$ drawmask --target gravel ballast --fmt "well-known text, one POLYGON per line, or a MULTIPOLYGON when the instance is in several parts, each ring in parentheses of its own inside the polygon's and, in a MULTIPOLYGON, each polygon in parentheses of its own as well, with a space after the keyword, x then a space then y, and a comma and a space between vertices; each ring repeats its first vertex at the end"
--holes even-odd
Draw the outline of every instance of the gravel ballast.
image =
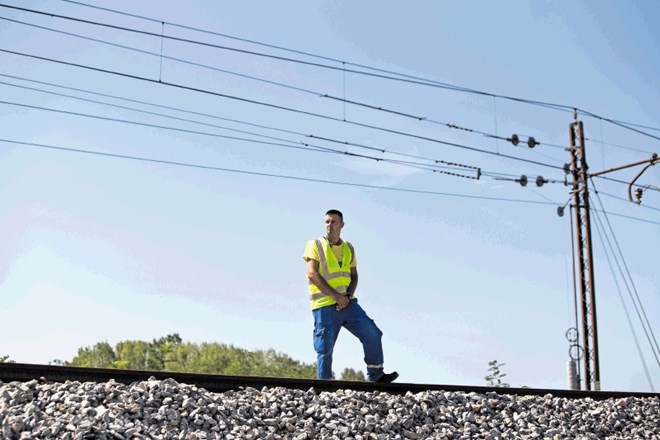
POLYGON ((190 439, 354 439, 358 440, 421 439, 660 439, 660 401, 659 397, 641 398, 629 397, 603 400, 558 398, 548 394, 544 396, 517 396, 504 394, 431 391, 398 395, 375 391, 340 390, 332 393, 279 388, 247 389, 217 393, 169 379, 160 380, 152 379, 127 385, 111 381, 103 383, 73 382, 41 384, 37 381, 0 383, 0 436, 4 439, 190 439))

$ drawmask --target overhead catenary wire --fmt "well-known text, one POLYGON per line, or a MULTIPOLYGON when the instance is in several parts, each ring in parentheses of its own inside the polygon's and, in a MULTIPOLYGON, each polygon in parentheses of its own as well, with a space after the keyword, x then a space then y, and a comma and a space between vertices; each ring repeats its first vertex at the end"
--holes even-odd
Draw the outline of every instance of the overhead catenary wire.
MULTIPOLYGON (((214 115, 167 106, 123 97, 95 92, 83 89, 59 85, 53 83, 24 78, 0 73, 0 77, 4 77, 34 83, 115 99, 186 113, 248 125, 270 130, 273 130, 345 145, 349 145, 389 154, 429 161, 435 164, 441 164, 453 167, 478 170, 479 175, 493 177, 499 180, 515 180, 515 175, 482 170, 478 167, 451 162, 419 155, 409 154, 377 147, 313 135, 306 135, 305 133, 268 126, 261 125, 235 119, 221 117, 214 115)), ((225 127, 159 113, 152 112, 71 95, 0 81, 1 84, 78 100, 95 103, 168 118, 197 124, 249 134, 275 140, 289 141, 283 139, 259 134, 252 132, 225 127)), ((551 184, 559 181, 550 181, 551 184)))
MULTIPOLYGON (((304 93, 323 98, 343 102, 345 111, 345 104, 356 106, 433 124, 443 126, 451 129, 463 131, 491 138, 513 142, 512 137, 505 137, 479 130, 460 126, 453 123, 438 121, 430 118, 366 103, 335 96, 325 93, 262 78, 187 60, 180 58, 163 55, 162 51, 158 53, 132 47, 74 33, 0 16, 0 19, 16 23, 95 42, 143 54, 159 57, 161 61, 159 72, 159 82, 162 82, 162 60, 165 59, 210 70, 276 86, 304 93)), ((564 148, 564 146, 544 142, 542 145, 557 148, 564 148)), ((534 140, 531 145, 541 145, 538 141, 534 140)), ((533 150, 534 153, 547 157, 548 156, 533 150)), ((517 138, 514 134, 516 140, 513 144, 517 144, 517 138)), ((344 121, 346 121, 344 110, 344 121)))
MULTIPOLYGON (((185 122, 227 130, 268 139, 272 141, 287 142, 294 148, 300 144, 306 147, 310 147, 312 151, 327 152, 358 157, 407 166, 454 176, 477 179, 483 174, 479 167, 402 153, 389 151, 384 149, 345 142, 341 142, 333 139, 318 137, 312 135, 308 137, 348 145, 352 145, 389 154, 415 157, 431 163, 425 163, 356 154, 352 152, 342 151, 305 142, 300 142, 222 126, 184 118, 129 107, 50 91, 12 84, 0 81, 4 85, 13 86, 55 95, 104 105, 185 122), (459 169, 476 171, 476 176, 469 176, 453 172, 442 171, 442 169, 459 169)), ((0 101, 1 104, 28 107, 40 110, 64 113, 71 115, 152 127, 180 131, 209 136, 215 136, 211 133, 181 129, 120 119, 42 107, 4 101, 0 101)), ((286 147, 290 145, 266 142, 271 145, 286 147)), ((227 137, 235 140, 250 141, 250 139, 227 137)), ((304 136, 301 132, 296 134, 304 136)))
MULTIPOLYGON (((353 104, 388 112, 390 113, 412 118, 419 120, 423 120, 451 128, 479 134, 488 137, 510 141, 513 139, 490 134, 482 131, 459 126, 455 124, 437 121, 427 118, 403 113, 395 110, 385 109, 367 104, 353 101, 348 101, 353 104)), ((287 87, 297 90, 317 94, 317 92, 279 83, 274 82, 246 75, 238 74, 235 72, 230 72, 224 69, 217 69, 211 66, 201 65, 198 63, 191 63, 195 65, 220 71, 226 73, 236 74, 240 76, 244 76, 251 79, 263 81, 280 86, 287 87)), ((542 153, 535 151, 534 153, 558 162, 562 162, 561 160, 555 159, 542 153)), ((489 152, 487 154, 495 154, 507 158, 512 158, 512 156, 500 154, 498 149, 497 153, 489 152)), ((113 45, 115 44, 96 39, 91 38, 91 40, 113 45)), ((135 49, 141 52, 148 53, 155 56, 162 56, 162 54, 152 53, 135 49)), ((544 145, 562 148, 563 146, 545 143, 544 145)), ((625 183, 615 179, 607 178, 607 179, 621 183, 625 183)), ((133 50, 134 48, 119 45, 119 47, 126 48, 133 50)), ((68 35, 78 36, 80 35, 64 32, 68 35)), ((539 164, 539 161, 528 161, 531 163, 539 164)), ((185 62, 187 61, 173 58, 178 61, 185 62)), ((647 189, 657 190, 657 188, 652 187, 647 189)), ((515 160, 526 160, 521 158, 515 158, 515 160)), ((54 30, 50 28, 40 27, 45 29, 54 30)), ((88 38, 90 37, 79 36, 82 38, 88 38)), ((333 99, 337 99, 344 100, 339 98, 333 97, 333 99)), ((162 43, 162 32, 160 36, 162 43)), ((344 121, 350 123, 354 121, 344 121)), ((62 32, 57 30, 53 31, 62 32)))
MULTIPOLYGON (((598 193, 601 195, 605 195, 605 196, 619 200, 625 202, 626 204, 630 204, 630 200, 628 198, 617 196, 613 194, 610 194, 601 190, 598 193)), ((655 210, 656 211, 660 211, 660 208, 653 206, 651 206, 646 203, 642 204, 637 205, 638 208, 655 210)))
MULTIPOLYGON (((509 141, 513 139, 491 134, 479 130, 462 127, 455 124, 437 121, 425 117, 417 116, 401 112, 396 110, 388 109, 354 101, 349 101, 345 98, 332 97, 326 93, 323 97, 329 97, 356 105, 387 112, 389 113, 446 126, 446 127, 470 132, 497 139, 503 139, 509 141)), ((279 86, 309 93, 319 94, 317 92, 260 78, 229 71, 224 69, 220 69, 210 66, 197 63, 189 63, 194 65, 222 72, 245 77, 254 80, 261 81, 279 86)), ((159 54, 112 43, 97 39, 36 25, 15 20, 10 20, 15 22, 32 26, 36 26, 40 28, 62 33, 73 36, 116 46, 156 56, 160 56, 162 62, 162 52, 159 54)), ((552 158, 535 150, 534 153, 559 162, 559 160, 552 158)), ((162 30, 160 34, 150 33, 154 36, 161 38, 161 44, 164 37, 162 30)), ((542 145, 560 148, 564 148, 560 145, 545 143, 542 145)), ((175 58, 169 57, 167 58, 186 63, 188 61, 175 58)), ((540 146, 540 141, 535 143, 540 146)), ((41 13, 39 10, 34 12, 41 13)), ((506 157, 505 154, 500 156, 506 157)), ((97 22, 90 22, 95 24, 97 22)))
MULTIPOLYGON (((180 112, 194 114, 233 122, 286 133, 308 138, 361 148, 386 154, 423 160, 431 163, 425 164, 407 162, 414 165, 436 165, 473 170, 485 175, 499 175, 500 173, 483 173, 479 167, 468 165, 417 155, 351 142, 334 139, 290 130, 286 130, 274 127, 253 124, 239 120, 220 117, 213 115, 185 110, 169 106, 165 106, 121 97, 114 95, 101 94, 82 89, 66 87, 41 81, 35 81, 10 75, 5 75, 0 73, 0 77, 6 77, 61 88, 128 101, 135 103, 163 108, 180 112)), ((174 116, 96 100, 37 88, 0 81, 0 84, 53 95, 127 110, 191 123, 206 126, 252 135, 278 141, 290 142, 294 144, 301 143, 306 146, 322 148, 305 142, 300 142, 227 127, 174 116)), ((392 159, 382 158, 386 162, 396 162, 392 159)), ((395 161, 403 164, 408 161, 395 161)), ((342 154, 345 152, 331 149, 342 154)))
POLYGON ((242 142, 247 142, 278 147, 290 148, 316 152, 337 154, 391 163, 453 176, 457 177, 472 178, 477 178, 471 176, 463 175, 456 172, 451 172, 440 169, 437 165, 420 163, 382 158, 329 148, 306 143, 298 143, 283 139, 276 139, 282 142, 275 142, 276 138, 260 135, 254 135, 274 139, 269 141, 263 141, 259 140, 199 131, 148 123, 88 114, 17 103, 0 100, 0 104, 11 105, 64 114, 108 121, 161 129, 192 134, 222 138, 242 142))
POLYGON ((652 154, 652 151, 634 147, 626 146, 619 144, 612 143, 603 141, 602 139, 595 139, 587 137, 585 137, 585 141, 589 141, 597 143, 602 145, 606 145, 637 152, 647 154, 649 155, 652 154))
MULTIPOLYGON (((82 19, 15 6, 0 4, 0 7, 4 7, 43 15, 126 31, 133 32, 160 38, 166 38, 182 42, 244 53, 252 55, 271 58, 289 62, 295 62, 328 69, 398 81, 410 82, 417 84, 492 97, 569 112, 574 112, 596 118, 601 118, 607 122, 652 138, 660 140, 659 136, 652 135, 634 127, 644 127, 640 124, 630 123, 611 118, 604 117, 577 107, 563 104, 559 104, 492 93, 464 87, 456 86, 402 74, 386 74, 368 72, 352 69, 347 69, 343 66, 333 66, 280 56, 213 44, 199 41, 164 35, 156 33, 82 19)), ((172 23, 133 14, 132 16, 147 20, 206 33, 214 33, 191 27, 182 26, 172 23)), ((105 8, 99 8, 113 13, 126 14, 121 11, 105 8)), ((95 7, 81 2, 74 2, 82 6, 95 7)), ((286 48, 278 47, 279 50, 290 51, 286 48)), ((653 127, 645 127, 652 130, 660 130, 653 127)), ((368 66, 362 67, 376 71, 368 66)), ((317 57, 313 53, 307 56, 317 57)), ((229 38, 227 35, 215 34, 229 38)), ((348 65, 355 65, 352 63, 344 62, 348 65)), ((339 59, 334 62, 343 63, 339 59)), ((260 44, 253 41, 254 44, 260 44)))
POLYGON ((103 73, 175 88, 238 101, 270 108, 314 117, 353 125, 421 140, 425 140, 430 142, 477 152, 551 168, 563 170, 563 167, 491 151, 454 142, 450 142, 426 136, 417 135, 401 131, 355 121, 344 121, 343 119, 308 111, 241 97, 176 83, 155 80, 151 78, 75 63, 19 52, 0 48, 0 52, 56 63, 72 67, 80 68, 103 73))
MULTIPOLYGON (((480 195, 453 193, 413 188, 404 188, 330 180, 261 172, 183 162, 104 152, 90 150, 79 148, 68 147, 16 140, 0 138, 0 142, 65 152, 85 154, 109 158, 123 159, 207 170, 275 178, 298 181, 304 181, 325 184, 346 186, 409 193, 479 200, 528 204, 547 205, 557 205, 554 202, 535 200, 485 196, 480 195)), ((631 220, 660 225, 660 223, 636 217, 610 212, 609 215, 627 218, 631 220)))
MULTIPOLYGON (((447 145, 455 146, 463 148, 471 149, 475 151, 483 152, 489 154, 494 154, 506 158, 525 161, 531 163, 544 166, 551 166, 551 165, 512 156, 493 152, 481 149, 468 147, 469 146, 458 145, 454 143, 449 143, 434 139, 425 138, 421 137, 421 139, 430 140, 428 141, 443 143, 447 145)), ((476 130, 458 126, 454 125, 456 124, 440 123, 448 126, 448 127, 466 131, 476 132, 486 136, 494 136, 487 133, 476 130)), ((380 129, 380 127, 373 126, 365 124, 361 124, 353 121, 348 121, 346 122, 376 129, 380 129)), ((150 33, 162 40, 164 38, 162 30, 160 34, 150 33)), ((406 136, 411 134, 398 131, 390 131, 390 132, 406 136)), ((416 117, 412 115, 407 115, 410 117, 414 117, 423 120, 427 118, 416 117)), ((35 11, 36 13, 40 13, 48 15, 53 15, 39 11, 35 11)), ((618 180, 609 178, 608 180, 616 181, 618 180)), ((60 16, 63 18, 72 18, 70 17, 60 16)), ((17 8, 22 10, 26 8, 17 8)), ((652 187, 648 189, 657 189, 652 187)), ((26 10, 30 12, 34 10, 26 10)), ((89 22, 95 24, 97 22, 89 22)), ((395 110, 394 113, 398 113, 395 110)), ((324 114, 319 116, 325 116, 324 114)), ((333 118, 336 120, 339 118, 333 118)), ((617 181, 623 183, 625 182, 617 181)))
POLYGON ((183 162, 104 152, 68 147, 0 138, 0 142, 52 150, 111 158, 138 161, 200 169, 257 176, 335 185, 410 193, 480 200, 528 204, 549 205, 554 203, 535 200, 518 199, 495 197, 467 194, 452 193, 411 188, 404 188, 348 182, 279 174, 258 172, 253 171, 183 162))
MULTIPOLYGON (((91 70, 133 79, 137 79, 158 84, 217 96, 276 108, 309 115, 329 120, 342 122, 354 125, 409 137, 450 146, 497 156, 508 159, 559 169, 564 168, 532 160, 504 154, 452 142, 443 141, 438 139, 408 133, 400 131, 354 121, 344 121, 339 118, 273 104, 248 99, 197 88, 171 83, 167 83, 135 75, 112 71, 91 66, 81 65, 59 60, 54 60, 49 58, 0 49, 0 52, 6 52, 28 57, 91 70)), ((620 180, 605 176, 597 176, 600 178, 624 184, 629 184, 620 180)), ((657 188, 652 187, 647 189, 657 190, 657 188)))
MULTIPOLYGON (((491 93, 467 87, 454 85, 416 76, 347 61, 298 50, 245 38, 235 36, 171 22, 166 22, 168 25, 206 34, 249 43, 260 46, 333 62, 343 65, 345 71, 345 64, 373 71, 395 75, 399 77, 423 81, 425 85, 433 85, 461 92, 470 93, 505 99, 570 112, 577 111, 582 113, 584 111, 576 107, 564 104, 558 104, 491 93)), ((129 13, 115 9, 97 6, 74 0, 63 0, 61 1, 90 8, 102 10, 116 14, 129 16, 157 23, 164 21, 142 15, 129 13)), ((609 118, 609 122, 617 123, 623 126, 631 126, 660 132, 660 127, 655 127, 609 118)), ((589 112, 584 112, 585 116, 600 117, 589 112)), ((367 74, 369 73, 358 71, 353 73, 367 74)), ((334 69, 339 69, 339 67, 330 67, 334 69)))

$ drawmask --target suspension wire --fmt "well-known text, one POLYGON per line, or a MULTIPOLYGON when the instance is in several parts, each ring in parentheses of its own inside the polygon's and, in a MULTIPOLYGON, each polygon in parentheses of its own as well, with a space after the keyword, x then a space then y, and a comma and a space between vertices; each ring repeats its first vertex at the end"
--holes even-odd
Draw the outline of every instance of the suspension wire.
MULTIPOLYGON (((385 154, 389 154, 432 162, 436 164, 443 164, 449 166, 477 170, 482 175, 491 177, 496 176, 517 177, 511 174, 483 171, 478 167, 451 162, 419 155, 412 154, 351 142, 334 139, 280 128, 255 124, 244 121, 203 113, 143 101, 76 88, 4 74, 0 73, 0 77, 6 77, 74 91, 156 107, 201 116, 233 122, 246 125, 310 138, 379 152, 385 154)), ((76 96, 0 81, 0 84, 83 101, 95 103, 168 118, 248 134, 278 140, 282 139, 271 137, 247 131, 230 128, 213 124, 207 124, 202 122, 134 108, 76 96)))
MULTIPOLYGON (((617 239, 601 200, 594 184, 594 189, 605 219, 609 228, 609 231, 618 252, 620 258, 616 258, 616 254, 614 253, 614 249, 608 239, 608 243, 612 248, 612 252, 627 289, 634 305, 639 318, 658 365, 660 367, 660 350, 651 325, 650 324, 640 297, 617 239), (627 277, 625 276, 619 261, 621 261, 627 277)), ((592 183, 593 186, 593 178, 592 183)))
POLYGON ((609 216, 614 216, 624 218, 631 219, 646 223, 658 225, 660 226, 660 222, 657 222, 652 220, 642 219, 640 218, 627 215, 614 213, 612 212, 607 212, 603 210, 600 210, 593 208, 589 210, 591 210, 605 213, 609 216))
POLYGON ((584 115, 592 117, 598 119, 603 120, 612 124, 620 127, 657 140, 660 140, 660 136, 656 136, 636 128, 633 128, 638 124, 631 124, 622 122, 609 118, 600 116, 591 112, 584 110, 578 110, 578 112, 584 115))
MULTIPOLYGON (((598 175, 597 178, 614 182, 624 184, 627 186, 629 185, 629 182, 614 178, 603 175, 598 175)), ((643 188, 646 190, 660 191, 660 188, 653 186, 647 186, 636 183, 632 186, 643 188)), ((591 175, 590 178, 594 178, 591 175)))
MULTIPOLYGON (((62 89, 70 90, 103 97, 150 106, 163 109, 171 110, 183 113, 231 122, 274 131, 295 135, 306 136, 305 133, 283 129, 278 127, 268 126, 230 118, 215 115, 191 110, 186 110, 175 107, 123 97, 116 95, 106 94, 89 90, 72 87, 20 77, 0 73, 0 77, 5 77, 13 79, 45 85, 62 89)), ((14 87, 27 88, 25 89, 40 91, 44 93, 54 94, 59 95, 55 92, 40 89, 35 89, 28 87, 15 84, 5 83, 14 87)), ((60 95, 76 99, 83 100, 82 98, 71 95, 60 95)), ((110 105, 108 103, 103 104, 110 105)))
MULTIPOLYGON (((423 164, 406 161, 382 158, 364 155, 347 151, 343 151, 311 144, 307 143, 296 143, 290 140, 278 138, 252 133, 249 134, 256 136, 274 140, 274 141, 264 141, 199 131, 133 121, 124 119, 107 117, 75 112, 4 101, 0 100, 0 104, 11 105, 40 110, 96 119, 108 121, 161 129, 169 130, 205 136, 217 137, 237 141, 255 143, 272 146, 296 149, 315 152, 338 154, 360 158, 396 164, 409 167, 453 176, 474 179, 478 178, 476 177, 445 171, 437 168, 449 168, 431 164, 423 164), (289 142, 287 143, 273 142, 275 141, 289 142)), ((228 130, 239 131, 244 132, 239 130, 221 127, 228 130)), ((204 125, 212 125, 210 124, 200 123, 204 125)), ((190 122, 197 123, 197 121, 188 121, 190 122)))
MULTIPOLYGON (((436 172, 439 172, 434 168, 444 168, 448 169, 459 168, 469 169, 477 171, 477 178, 482 175, 480 168, 473 166, 450 162, 442 160, 390 151, 380 148, 372 147, 354 143, 350 143, 312 135, 308 135, 308 137, 321 140, 333 142, 386 153, 420 159, 427 161, 433 162, 433 164, 422 164, 414 162, 382 158, 377 158, 369 156, 360 156, 366 158, 403 165, 407 165, 436 172), (437 165, 442 164, 447 166, 437 165)), ((297 142, 290 140, 222 126, 160 113, 143 110, 96 100, 90 99, 24 86, 8 83, 0 81, 1 84, 25 89, 103 105, 176 120, 237 132, 278 141, 289 142, 297 145, 297 142)), ((301 142, 303 145, 342 154, 348 154, 353 155, 353 153, 338 150, 326 147, 322 147, 307 143, 301 142)), ((41 107, 34 107, 41 110, 68 113, 76 116, 91 117, 97 118, 93 115, 73 113, 55 109, 49 109, 41 107)), ((115 120, 103 117, 97 117, 103 119, 112 120, 116 122, 125 122, 143 125, 134 121, 119 120, 115 120)), ((3 102, 1 100, 0 103, 23 106, 23 104, 3 102)), ((304 136, 303 133, 288 132, 304 136)), ((168 128, 159 126, 156 128, 168 128)), ((184 111, 179 109, 174 109, 178 111, 184 111)), ((208 134, 199 132, 198 134, 208 134)), ((460 175, 460 177, 469 177, 460 175)))
MULTIPOLYGON (((0 52, 6 52, 53 62, 108 73, 151 82, 158 84, 171 86, 229 98, 236 99, 253 103, 292 111, 332 120, 341 120, 328 116, 304 111, 246 99, 229 95, 225 95, 205 90, 163 82, 127 74, 96 68, 89 66, 80 65, 47 58, 0 49, 0 52)), ((531 160, 489 151, 477 148, 426 137, 413 135, 409 133, 386 129, 382 127, 350 121, 342 121, 347 123, 377 130, 384 131, 428 141, 484 153, 533 164, 560 169, 560 167, 531 160)), ((596 176, 598 177, 628 185, 629 183, 603 176, 596 176)), ((652 186, 647 188, 658 192, 659 189, 652 186)), ((637 183, 636 186, 641 186, 637 183)))
POLYGON ((518 199, 482 196, 467 194, 451 193, 419 189, 390 187, 341 181, 336 181, 321 179, 287 175, 268 173, 198 164, 126 155, 51 145, 6 139, 0 138, 0 142, 8 143, 74 153, 93 155, 109 158, 114 158, 186 167, 200 169, 266 177, 285 179, 289 180, 311 182, 381 190, 449 197, 480 200, 543 205, 549 205, 552 203, 535 200, 518 199))
MULTIPOLYGON (((240 120, 189 110, 185 110, 174 107, 138 100, 77 88, 10 75, 0 73, 0 76, 69 90, 131 102, 196 115, 237 123, 254 127, 314 138, 364 148, 377 150, 383 153, 387 153, 425 160, 436 161, 436 159, 394 151, 389 151, 385 149, 365 146, 361 144, 324 138, 295 131, 269 126, 262 125, 240 120)), ((512 174, 488 172, 482 171, 482 175, 493 176, 516 177, 512 174)), ((608 180, 627 185, 627 182, 599 174, 598 178, 608 180)), ((56 94, 55 92, 36 89, 9 83, 4 83, 14 87, 18 87, 41 91, 45 93, 56 94)), ((652 186, 646 189, 657 191, 659 190, 652 186)), ((658 209, 645 205, 639 205, 645 208, 658 209)), ((75 99, 85 100, 83 98, 75 97, 75 99)), ((61 95, 69 97, 71 95, 61 95)), ((103 103, 107 105, 112 104, 103 103)))
MULTIPOLYGON (((622 197, 611 194, 601 191, 599 191, 600 194, 616 199, 623 201, 627 204, 630 204, 630 200, 627 198, 622 197)), ((652 206, 650 206, 647 204, 640 204, 636 206, 640 208, 655 210, 656 211, 660 211, 660 208, 652 206)))
POLYGON ((276 109, 338 122, 342 122, 353 125, 412 138, 423 140, 443 145, 450 146, 500 157, 533 164, 546 167, 563 170, 563 167, 548 164, 540 162, 504 154, 500 154, 479 148, 466 145, 413 134, 374 125, 352 121, 344 121, 340 118, 330 116, 317 113, 241 97, 175 83, 167 82, 160 82, 150 78, 74 63, 49 58, 36 55, 12 51, 0 48, 0 52, 8 53, 21 56, 89 70, 98 72, 156 84, 200 93, 233 100, 250 104, 264 106, 270 108, 276 109))
MULTIPOLYGON (((532 105, 535 105, 566 112, 578 112, 590 117, 599 118, 618 126, 635 132, 639 134, 660 140, 660 138, 632 127, 642 127, 654 130, 660 130, 652 127, 644 127, 639 124, 629 123, 610 118, 603 117, 591 112, 571 106, 496 94, 463 87, 450 85, 434 81, 397 73, 388 73, 388 75, 378 74, 351 69, 346 69, 347 72, 397 81, 407 82, 462 92, 494 97, 532 105)), ((182 42, 238 52, 256 56, 260 56, 335 70, 343 70, 343 67, 338 67, 278 56, 197 41, 169 36, 165 37, 182 42)), ((3 7, 69 20, 131 32, 158 37, 156 33, 139 30, 61 15, 14 6, 0 4, 3 7)), ((179 25, 172 23, 167 23, 172 26, 185 28, 206 33, 207 31, 179 25)), ((123 12, 106 8, 99 8, 114 13, 130 15, 123 12)), ((131 15, 135 17, 152 21, 159 22, 161 21, 137 15, 131 15)), ((83 6, 94 7, 80 2, 72 2, 83 6)), ((363 66, 370 70, 379 71, 379 69, 363 66)), ((288 49, 270 45, 280 50, 288 50, 288 49)), ((227 38, 234 38, 226 35, 217 34, 227 38)), ((305 54, 309 56, 322 58, 312 54, 305 54)), ((262 44, 257 42, 252 41, 253 44, 262 44)), ((334 62, 343 62, 338 59, 334 62)), ((353 66, 353 63, 346 63, 353 66)))
MULTIPOLYGON (((338 97, 307 89, 262 78, 215 67, 179 58, 163 55, 163 35, 161 35, 161 52, 157 53, 82 35, 8 18, 0 17, 0 19, 78 38, 152 56, 158 57, 160 61, 159 82, 162 78, 162 61, 165 59, 214 71, 276 86, 332 100, 343 102, 343 120, 346 121, 346 104, 357 106, 429 123, 480 135, 498 140, 512 141, 512 139, 474 129, 462 127, 451 123, 439 121, 424 117, 410 114, 395 110, 347 99, 345 95, 346 81, 346 71, 343 69, 344 85, 344 97, 338 97)), ((559 148, 565 148, 564 146, 536 141, 537 145, 559 148)), ((534 153, 556 161, 560 161, 532 149, 534 153)))
MULTIPOLYGON (((645 150, 644 149, 631 147, 618 144, 610 143, 606 142, 601 139, 596 139, 585 137, 585 141, 589 141, 603 145, 607 145, 628 150, 642 153, 650 155, 654 152, 651 151, 645 150)), ((601 137, 602 139, 602 134, 601 137)))
MULTIPOLYGON (((189 65, 235 76, 269 84, 317 96, 320 94, 319 92, 261 78, 211 66, 204 64, 191 61, 180 58, 168 56, 163 54, 107 41, 95 38, 34 24, 4 17, 0 17, 0 20, 3 20, 41 29, 73 37, 90 41, 139 53, 156 57, 162 61, 164 59, 179 62, 183 64, 189 65)), ((164 38, 168 38, 166 35, 164 38)))
POLYGON ((616 262, 617 258, 607 235, 604 231, 604 227, 598 213, 596 213, 596 228, 603 246, 605 256, 615 283, 618 295, 621 301, 626 318, 635 343, 636 348, 651 390, 655 392, 654 385, 642 350, 639 342, 638 337, 631 319, 628 308, 625 302, 618 279, 610 258, 610 254, 608 251, 608 245, 613 256, 616 262), (605 234, 605 240, 603 237, 605 234))
MULTIPOLYGON (((167 23, 172 26, 207 34, 212 35, 274 49, 338 63, 342 63, 365 69, 372 71, 390 74, 402 78, 406 78, 425 82, 421 85, 433 85, 456 91, 496 97, 568 112, 582 111, 574 106, 564 105, 494 94, 465 87, 450 84, 393 71, 350 62, 316 54, 252 40, 193 27, 174 23, 167 23)), ((62 1, 90 8, 98 9, 117 14, 129 16, 153 22, 161 22, 152 18, 113 9, 96 6, 73 0, 62 0, 62 1)), ((647 126, 630 122, 625 122, 620 120, 612 119, 612 121, 619 124, 623 124, 624 128, 629 128, 625 125, 657 131, 660 131, 660 128, 647 126)), ((353 73, 359 73, 369 75, 368 73, 359 71, 353 73)), ((584 113, 590 116, 598 116, 588 113, 584 113)), ((37 11, 33 11, 37 13, 44 13, 37 11)))
MULTIPOLYGON (((0 17, 2 19, 58 32, 98 42, 160 57, 209 69, 239 76, 258 81, 260 81, 295 90, 316 95, 319 93, 293 86, 275 82, 256 77, 250 76, 180 59, 125 46, 96 39, 40 26, 0 17)), ((422 120, 460 130, 470 132, 481 134, 484 136, 511 141, 511 139, 495 135, 472 129, 461 127, 454 124, 441 122, 418 116, 411 115, 391 110, 388 110, 353 101, 349 101, 350 103, 383 111, 411 118, 422 121, 422 120)), ((140 79, 170 86, 186 88, 186 87, 171 83, 167 83, 160 81, 155 81, 148 78, 141 78, 119 72, 115 72, 96 68, 89 66, 78 65, 61 61, 38 56, 14 52, 0 49, 1 51, 72 66, 77 67, 100 71, 107 73, 131 77, 135 79, 140 79)), ((522 158, 476 148, 474 150, 506 158, 559 169, 560 167, 522 158)), ((437 140, 425 139, 427 140, 461 148, 474 149, 458 144, 448 143, 437 140)), ((597 176, 600 178, 627 185, 629 183, 620 180, 605 176, 597 176)), ((315 116, 337 120, 342 120, 341 118, 333 118, 322 115, 315 114, 315 116)), ((560 161, 544 154, 536 152, 538 154, 547 158, 560 162, 560 161)), ((359 123, 343 119, 345 123, 361 125, 359 123)), ((562 146, 547 143, 543 145, 563 148, 562 146)), ((650 189, 654 191, 660 191, 658 188, 652 186, 645 189, 650 189)), ((367 125, 367 127, 378 130, 382 128, 367 125)), ((254 102, 262 105, 271 106, 275 106, 266 103, 254 102)), ((239 97, 230 97, 225 95, 224 97, 235 99, 243 99, 239 97)), ((295 109, 289 109, 292 111, 297 111, 309 114, 295 109)), ((408 135, 400 132, 397 134, 408 135)), ((639 183, 634 185, 640 187, 639 183)), ((195 90, 192 87, 187 89, 195 90)))

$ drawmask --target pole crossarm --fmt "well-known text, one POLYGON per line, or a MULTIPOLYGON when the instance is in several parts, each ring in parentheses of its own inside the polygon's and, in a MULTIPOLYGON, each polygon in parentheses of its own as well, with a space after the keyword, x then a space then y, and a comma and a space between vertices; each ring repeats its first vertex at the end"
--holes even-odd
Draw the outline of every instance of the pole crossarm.
POLYGON ((648 164, 644 169, 635 179, 636 180, 647 168, 660 162, 660 158, 657 153, 653 153, 652 158, 644 160, 612 168, 604 170, 594 173, 589 173, 589 177, 594 177, 628 168, 634 167, 639 165, 648 164))

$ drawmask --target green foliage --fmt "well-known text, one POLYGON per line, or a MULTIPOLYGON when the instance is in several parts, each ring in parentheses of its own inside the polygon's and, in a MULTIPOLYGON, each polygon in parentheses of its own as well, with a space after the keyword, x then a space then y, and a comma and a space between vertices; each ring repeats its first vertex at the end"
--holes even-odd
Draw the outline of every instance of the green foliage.
POLYGON ((488 370, 490 374, 485 377, 485 379, 489 386, 500 387, 509 387, 510 385, 502 381, 502 378, 507 375, 499 369, 506 364, 500 363, 499 364, 497 360, 489 361, 489 366, 488 370))
MULTIPOLYGON (((122 341, 116 344, 114 349, 106 342, 98 343, 91 347, 80 348, 72 361, 63 364, 75 366, 164 371, 170 371, 213 374, 308 378, 316 378, 316 364, 306 364, 295 360, 285 354, 277 352, 273 349, 252 351, 220 343, 203 343, 199 344, 183 342, 178 333, 149 342, 141 341, 122 341)), ((354 377, 360 377, 358 373, 353 372, 354 377)))
POLYGON ((69 365, 85 367, 97 367, 112 368, 112 364, 116 359, 116 355, 113 349, 107 341, 105 342, 100 342, 91 347, 85 347, 79 348, 77 354, 69 365))
POLYGON ((0 363, 9 363, 14 362, 10 360, 10 356, 8 355, 2 355, 4 356, 0 356, 0 363))
POLYGON ((363 372, 361 371, 357 371, 351 368, 345 368, 342 372, 340 378, 340 380, 351 381, 366 381, 366 379, 363 372))

